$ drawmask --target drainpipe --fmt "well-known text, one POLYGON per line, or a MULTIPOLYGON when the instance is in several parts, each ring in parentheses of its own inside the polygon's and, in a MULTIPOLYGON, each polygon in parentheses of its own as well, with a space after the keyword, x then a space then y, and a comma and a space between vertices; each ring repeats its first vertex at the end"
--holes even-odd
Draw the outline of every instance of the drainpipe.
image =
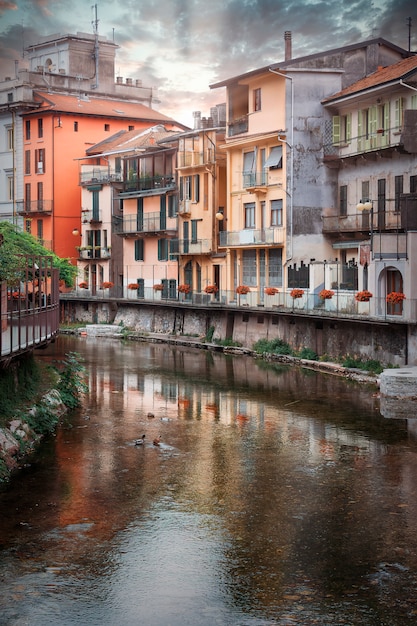
POLYGON ((290 219, 290 232, 289 237, 290 249, 289 256, 287 250, 287 257, 284 265, 287 265, 293 256, 293 196, 294 174, 294 98, 294 93, 293 78, 281 72, 269 68, 269 71, 290 81, 291 91, 290 98, 291 96, 290 121, 290 142, 288 142, 280 136, 278 132, 278 140, 287 145, 287 156, 289 150, 291 151, 290 172, 290 190, 286 192, 289 198, 290 204, 290 209, 289 213, 290 219))

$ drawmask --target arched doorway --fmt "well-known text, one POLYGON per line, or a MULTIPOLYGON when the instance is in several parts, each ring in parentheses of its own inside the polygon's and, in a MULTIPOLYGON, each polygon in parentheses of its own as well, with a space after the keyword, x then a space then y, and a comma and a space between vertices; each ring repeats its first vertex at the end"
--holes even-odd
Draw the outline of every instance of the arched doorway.
POLYGON ((403 315, 403 301, 395 302, 386 302, 386 297, 392 293, 403 293, 403 278, 401 272, 397 269, 393 267, 388 267, 381 273, 380 280, 381 289, 380 292, 382 297, 383 295, 386 305, 386 315, 403 315))

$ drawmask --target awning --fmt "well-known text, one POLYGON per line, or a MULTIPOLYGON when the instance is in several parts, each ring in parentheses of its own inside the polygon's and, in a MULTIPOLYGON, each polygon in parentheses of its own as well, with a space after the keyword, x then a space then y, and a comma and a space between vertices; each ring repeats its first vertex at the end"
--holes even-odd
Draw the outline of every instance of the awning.
POLYGON ((265 162, 264 166, 265 168, 270 167, 282 167, 282 146, 275 146, 277 147, 273 147, 271 151, 269 156, 265 162))

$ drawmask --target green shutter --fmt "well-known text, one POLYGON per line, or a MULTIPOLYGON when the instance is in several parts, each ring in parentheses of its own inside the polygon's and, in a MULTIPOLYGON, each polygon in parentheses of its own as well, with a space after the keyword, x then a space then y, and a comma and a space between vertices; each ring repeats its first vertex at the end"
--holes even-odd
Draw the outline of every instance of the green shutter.
POLYGON ((333 145, 338 145, 340 144, 340 140, 341 122, 340 116, 336 115, 338 116, 333 116, 332 121, 332 139, 333 145))
POLYGON ((346 141, 350 141, 351 139, 351 130, 352 116, 350 112, 346 117, 346 138, 345 136, 346 141))

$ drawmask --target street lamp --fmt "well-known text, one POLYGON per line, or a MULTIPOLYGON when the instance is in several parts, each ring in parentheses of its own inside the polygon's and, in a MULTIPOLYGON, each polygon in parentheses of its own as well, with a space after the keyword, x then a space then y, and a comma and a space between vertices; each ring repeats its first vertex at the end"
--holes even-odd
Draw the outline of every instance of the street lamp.
POLYGON ((369 200, 364 200, 363 202, 362 198, 356 206, 357 211, 361 212, 366 211, 370 211, 372 208, 372 202, 369 200))

